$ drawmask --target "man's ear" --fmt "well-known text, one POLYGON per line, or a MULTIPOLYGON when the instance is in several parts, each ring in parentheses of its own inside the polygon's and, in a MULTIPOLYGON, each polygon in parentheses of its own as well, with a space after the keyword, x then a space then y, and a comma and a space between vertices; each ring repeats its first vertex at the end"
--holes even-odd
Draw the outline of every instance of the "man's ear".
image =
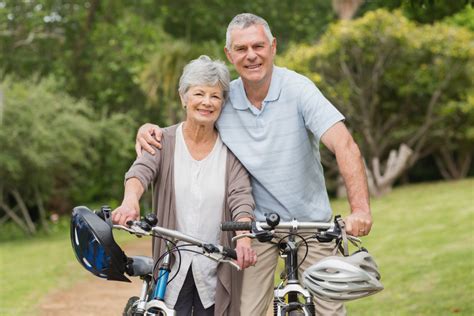
POLYGON ((231 64, 234 64, 233 61, 230 51, 225 47, 224 46, 224 51, 228 60, 231 64))
POLYGON ((274 56, 276 55, 277 45, 277 41, 275 37, 274 37, 271 44, 272 48, 273 57, 274 56))

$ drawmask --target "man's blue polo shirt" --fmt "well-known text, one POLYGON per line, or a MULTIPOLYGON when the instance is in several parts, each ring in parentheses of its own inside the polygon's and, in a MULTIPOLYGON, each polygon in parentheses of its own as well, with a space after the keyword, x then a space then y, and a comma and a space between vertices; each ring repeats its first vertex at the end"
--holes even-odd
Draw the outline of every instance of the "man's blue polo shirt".
POLYGON ((246 96, 241 78, 231 82, 229 98, 226 103, 217 124, 222 140, 248 170, 251 175, 253 192, 256 202, 256 215, 258 220, 265 220, 264 214, 270 212, 278 212, 283 221, 295 218, 301 221, 328 221, 332 214, 326 189, 319 151, 319 140, 326 130, 345 117, 327 100, 309 79, 293 71, 274 66, 270 88, 260 110, 253 106, 246 96))

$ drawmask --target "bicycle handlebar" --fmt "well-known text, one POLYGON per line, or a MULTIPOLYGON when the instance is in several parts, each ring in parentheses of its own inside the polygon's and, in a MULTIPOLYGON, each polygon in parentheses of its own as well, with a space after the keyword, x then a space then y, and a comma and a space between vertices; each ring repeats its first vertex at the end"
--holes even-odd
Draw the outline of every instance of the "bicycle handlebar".
POLYGON ((221 231, 238 231, 240 230, 245 231, 247 230, 251 232, 254 227, 264 230, 281 229, 292 229, 299 230, 303 229, 326 230, 333 229, 336 225, 332 222, 299 222, 295 220, 290 222, 281 222, 275 226, 272 226, 267 223, 263 221, 241 222, 232 222, 234 221, 226 222, 221 223, 221 231))
POLYGON ((204 249, 202 255, 219 262, 226 262, 233 265, 235 267, 240 270, 240 267, 234 262, 227 259, 228 258, 237 260, 237 255, 235 250, 230 248, 219 245, 215 245, 177 231, 158 226, 151 226, 142 221, 132 221, 127 223, 129 226, 117 225, 113 225, 114 229, 124 230, 139 237, 144 236, 154 236, 158 235, 186 242, 204 249))
MULTIPOLYGON (((321 242, 327 242, 343 238, 342 230, 344 229, 344 225, 340 223, 342 220, 340 216, 336 216, 332 222, 299 222, 295 219, 288 222, 280 222, 280 218, 278 214, 274 213, 266 214, 266 221, 236 222, 235 221, 221 223, 221 231, 249 231, 249 233, 240 234, 240 235, 233 238, 233 240, 246 237, 255 238, 262 242, 268 242, 272 240, 275 232, 286 230, 291 234, 305 231, 315 233, 314 237, 321 242)), ((356 237, 344 234, 346 238, 354 242, 360 242, 360 240, 356 237)))

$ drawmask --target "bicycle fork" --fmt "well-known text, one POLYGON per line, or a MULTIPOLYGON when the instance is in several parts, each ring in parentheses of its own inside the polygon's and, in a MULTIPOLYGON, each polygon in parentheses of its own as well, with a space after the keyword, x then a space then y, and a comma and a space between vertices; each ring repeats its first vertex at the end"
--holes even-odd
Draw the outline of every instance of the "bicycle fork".
MULTIPOLYGON (((164 301, 170 270, 170 256, 169 254, 164 257, 161 265, 160 265, 157 282, 153 291, 153 299, 149 301, 146 305, 146 311, 154 311, 157 313, 153 313, 149 315, 157 315, 172 316, 177 315, 175 311, 167 307, 164 301)), ((166 242, 168 249, 170 245, 166 242)))
POLYGON ((285 259, 285 271, 287 280, 285 286, 281 288, 277 287, 274 291, 274 316, 283 316, 288 314, 293 311, 298 311, 303 312, 303 315, 307 316, 311 316, 315 315, 314 306, 312 302, 312 297, 308 290, 304 288, 299 284, 298 277, 297 247, 294 236, 290 235, 287 242, 281 244, 282 257, 285 259), (304 297, 304 303, 300 303, 298 299, 300 297, 304 297), (288 299, 288 303, 285 303, 285 295, 288 299))

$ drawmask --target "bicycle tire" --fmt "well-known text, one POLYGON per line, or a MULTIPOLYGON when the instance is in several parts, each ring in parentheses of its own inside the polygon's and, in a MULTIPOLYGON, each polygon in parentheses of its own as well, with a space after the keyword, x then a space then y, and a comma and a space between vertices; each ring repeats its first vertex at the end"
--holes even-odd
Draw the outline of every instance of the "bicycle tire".
POLYGON ((143 313, 138 313, 133 309, 135 308, 134 306, 135 302, 139 300, 139 297, 135 296, 131 297, 130 297, 123 311, 123 316, 143 316, 143 313))
POLYGON ((303 316, 306 314, 302 311, 292 311, 287 314, 290 316, 303 316))
POLYGON ((278 310, 278 300, 274 299, 273 302, 273 315, 276 316, 277 316, 278 310))
POLYGON ((311 304, 307 304, 306 307, 308 308, 311 315, 314 316, 316 315, 315 308, 315 307, 314 303, 309 303, 311 304))
MULTIPOLYGON (((274 316, 278 316, 278 306, 279 300, 275 299, 273 301, 273 314, 274 316)), ((315 307, 314 303, 311 303, 306 305, 310 314, 310 315, 315 316, 315 307)), ((290 316, 303 316, 305 315, 303 311, 292 311, 287 314, 290 316)))

